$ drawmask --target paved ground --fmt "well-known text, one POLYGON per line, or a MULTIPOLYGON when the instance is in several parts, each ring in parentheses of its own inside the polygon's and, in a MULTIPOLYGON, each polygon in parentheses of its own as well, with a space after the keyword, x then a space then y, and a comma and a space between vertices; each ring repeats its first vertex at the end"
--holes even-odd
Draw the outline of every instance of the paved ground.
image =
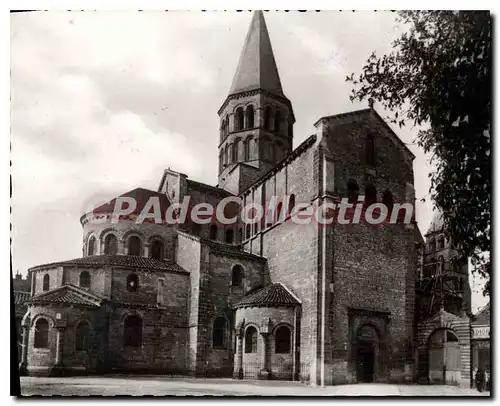
POLYGON ((364 384, 321 387, 314 387, 294 382, 266 381, 241 381, 229 379, 203 379, 167 377, 145 377, 110 376, 106 377, 77 377, 57 378, 21 377, 21 395, 56 395, 77 396, 100 395, 106 396, 123 395, 141 396, 146 395, 160 396, 171 395, 183 395, 200 396, 204 395, 221 396, 227 395, 234 396, 443 396, 488 396, 490 393, 480 393, 472 389, 463 389, 451 386, 396 385, 378 384, 364 384))

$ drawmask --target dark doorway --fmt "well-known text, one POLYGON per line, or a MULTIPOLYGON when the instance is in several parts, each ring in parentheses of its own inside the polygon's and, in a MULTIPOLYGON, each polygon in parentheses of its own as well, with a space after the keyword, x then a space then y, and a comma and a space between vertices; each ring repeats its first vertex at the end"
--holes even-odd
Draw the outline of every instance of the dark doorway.
POLYGON ((358 330, 356 344, 356 368, 357 382, 370 383, 376 381, 377 361, 379 338, 376 329, 371 325, 366 324, 358 330))
POLYGON ((375 353, 374 349, 372 345, 364 345, 358 348, 357 365, 357 377, 358 382, 362 382, 367 383, 374 382, 375 360, 375 353))

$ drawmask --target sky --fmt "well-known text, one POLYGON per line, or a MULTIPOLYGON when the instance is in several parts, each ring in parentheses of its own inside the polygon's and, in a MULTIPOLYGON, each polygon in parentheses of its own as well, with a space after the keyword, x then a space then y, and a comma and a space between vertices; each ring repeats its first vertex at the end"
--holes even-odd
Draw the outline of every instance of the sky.
MULTIPOLYGON (((74 258, 82 256, 82 228, 78 219, 97 202, 107 200, 138 187, 157 190, 163 170, 168 167, 187 174, 189 178, 213 185, 217 183, 219 127, 218 110, 227 96, 251 18, 251 12, 219 12, 99 11, 75 12, 52 11, 11 14, 11 72, 12 246, 13 270, 24 273, 34 265, 74 258)), ((368 107, 365 103, 353 103, 349 100, 350 84, 345 82, 346 75, 359 72, 373 50, 380 55, 391 51, 391 43, 404 29, 390 12, 267 12, 265 17, 284 92, 292 102, 296 119, 294 131, 294 148, 315 131, 313 124, 321 117, 368 107)), ((416 156, 414 164, 417 222, 424 235, 432 218, 432 203, 429 198, 430 160, 414 142, 419 128, 409 127, 394 130, 416 156)), ((473 282, 473 310, 487 303, 480 292, 482 282, 473 282)), ((376 110, 384 117, 388 114, 375 103, 376 110)))

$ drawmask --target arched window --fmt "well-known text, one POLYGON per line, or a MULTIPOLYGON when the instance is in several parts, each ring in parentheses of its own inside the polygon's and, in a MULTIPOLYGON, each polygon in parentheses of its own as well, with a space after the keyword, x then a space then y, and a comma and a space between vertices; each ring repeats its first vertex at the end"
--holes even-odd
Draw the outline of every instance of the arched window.
POLYGON ((43 278, 43 291, 48 291, 50 288, 50 278, 49 274, 45 274, 43 278))
POLYGON ((235 121, 235 129, 236 131, 240 131, 244 129, 244 114, 243 109, 244 108, 240 107, 236 110, 235 121))
POLYGON ((249 161, 251 156, 250 154, 251 142, 252 138, 250 137, 249 137, 245 139, 244 144, 244 161, 249 161))
POLYGON ((256 328, 252 326, 250 326, 246 329, 245 334, 245 353, 256 353, 257 351, 257 341, 258 337, 256 328))
POLYGON ((228 135, 230 130, 229 121, 229 116, 226 116, 225 123, 225 135, 228 135))
POLYGON ((291 214, 295 206, 295 196, 293 193, 289 198, 289 206, 288 211, 289 215, 291 214))
POLYGON ((391 192, 387 190, 383 192, 382 203, 387 207, 388 211, 391 211, 393 207, 394 203, 393 200, 393 196, 391 192))
POLYGON ((365 189, 365 202, 366 206, 368 206, 372 204, 377 202, 377 193, 376 189, 373 185, 369 184, 371 185, 367 185, 365 189))
POLYGON ((246 237, 248 240, 251 236, 251 226, 252 225, 248 224, 246 226, 246 237))
POLYGON ((87 351, 90 347, 90 334, 91 332, 89 323, 86 321, 82 321, 76 326, 75 339, 75 351, 87 351))
POLYGON ((104 253, 108 255, 116 255, 117 253, 117 239, 115 235, 111 234, 110 234, 106 236, 105 241, 105 246, 104 253))
POLYGON ((246 114, 247 126, 248 129, 254 128, 254 109, 252 105, 249 105, 246 110, 246 114))
POLYGON ((88 245, 87 255, 90 256, 91 256, 95 255, 95 237, 93 236, 89 238, 88 245))
POLYGON ((375 152, 374 137, 372 134, 368 134, 366 138, 366 164, 371 166, 375 165, 375 152))
POLYGON ((139 286, 139 282, 137 274, 133 273, 132 273, 127 276, 127 290, 131 292, 133 292, 137 291, 139 286))
POLYGON ((290 353, 291 349, 291 330, 286 326, 281 326, 276 330, 275 337, 275 353, 280 354, 286 353, 290 353))
POLYGON ((90 278, 90 274, 88 271, 84 271, 80 273, 79 282, 79 286, 83 288, 90 288, 90 282, 91 284, 90 278))
POLYGON ((151 257, 160 261, 164 259, 164 246, 162 242, 158 240, 154 240, 151 246, 151 257))
POLYGON ((270 107, 266 107, 264 111, 264 128, 269 129, 270 129, 271 115, 271 109, 270 107))
POLYGON ((142 344, 142 320, 140 316, 136 315, 131 315, 126 318, 124 324, 124 346, 131 347, 140 347, 142 344))
POLYGON ((234 230, 230 229, 227 229, 225 235, 225 242, 229 244, 232 244, 234 240, 234 230))
POLYGON ((142 244, 140 238, 136 236, 131 236, 128 240, 128 255, 141 256, 142 252, 142 244))
POLYGON ((281 129, 281 119, 282 121, 281 114, 281 113, 278 109, 275 114, 275 132, 279 133, 281 129))
POLYGON ((212 240, 217 240, 217 237, 218 229, 216 225, 211 225, 210 227, 209 238, 212 240))
POLYGON ((226 337, 227 333, 227 322, 226 318, 222 317, 218 317, 214 320, 213 329, 213 348, 220 349, 225 349, 227 346, 227 341, 226 337))
POLYGON ((347 183, 347 191, 348 199, 349 203, 353 203, 357 202, 358 199, 359 189, 358 183, 354 180, 353 179, 349 179, 347 183))
POLYGON ((244 271, 241 265, 235 265, 232 270, 232 286, 242 286, 243 279, 244 275, 244 271))
POLYGON ((239 138, 235 140, 234 147, 234 162, 239 162, 241 161, 242 153, 242 143, 240 138, 239 138))
POLYGON ((41 318, 36 321, 35 327, 34 348, 49 348, 49 323, 45 318, 41 318))
POLYGON ((283 219, 281 219, 283 212, 283 206, 282 202, 280 202, 277 204, 276 211, 276 217, 275 221, 278 222, 279 222, 283 219))
POLYGON ((224 151, 224 165, 228 165, 229 161, 228 163, 228 145, 226 144, 224 151))
POLYGON ((444 249, 444 245, 445 245, 444 241, 444 237, 439 237, 437 240, 437 249, 444 249))
POLYGON ((223 158, 223 152, 222 150, 219 154, 219 170, 223 170, 222 169, 224 165, 223 158))

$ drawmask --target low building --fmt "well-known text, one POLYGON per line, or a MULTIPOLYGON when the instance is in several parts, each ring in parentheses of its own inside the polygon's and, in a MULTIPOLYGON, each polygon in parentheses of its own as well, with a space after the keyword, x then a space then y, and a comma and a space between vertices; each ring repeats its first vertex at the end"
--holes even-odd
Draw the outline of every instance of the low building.
MULTIPOLYGON (((473 377, 479 369, 486 370, 489 374, 491 371, 490 334, 490 303, 489 303, 484 307, 475 315, 473 317, 471 324, 471 336, 472 358, 472 363, 473 377)), ((475 387, 475 379, 473 384, 475 387)))

